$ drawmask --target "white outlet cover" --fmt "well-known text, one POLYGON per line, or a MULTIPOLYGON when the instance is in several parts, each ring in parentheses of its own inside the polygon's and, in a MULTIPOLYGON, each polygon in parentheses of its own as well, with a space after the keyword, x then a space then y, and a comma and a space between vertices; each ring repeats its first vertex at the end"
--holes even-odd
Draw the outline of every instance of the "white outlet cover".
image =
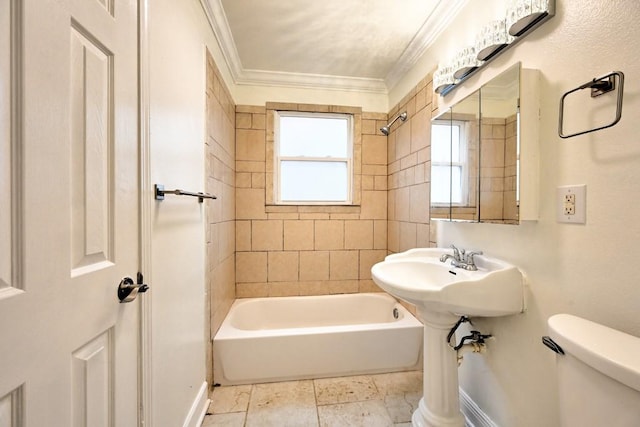
POLYGON ((557 218, 557 222, 565 223, 582 224, 586 224, 586 184, 574 185, 557 187, 556 204, 557 218), (569 215, 565 214, 565 208, 566 198, 564 197, 570 195, 574 195, 575 199, 575 214, 569 215))

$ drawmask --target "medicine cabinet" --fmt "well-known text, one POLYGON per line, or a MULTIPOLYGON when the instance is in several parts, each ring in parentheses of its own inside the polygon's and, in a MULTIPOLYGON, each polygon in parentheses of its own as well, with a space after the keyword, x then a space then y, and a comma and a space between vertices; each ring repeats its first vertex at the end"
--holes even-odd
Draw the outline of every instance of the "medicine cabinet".
POLYGON ((536 220, 538 216, 538 82, 538 71, 521 69, 520 64, 516 64, 491 80, 470 95, 456 103, 431 121, 431 219, 442 220, 484 222, 507 224, 518 224, 524 220, 536 220))

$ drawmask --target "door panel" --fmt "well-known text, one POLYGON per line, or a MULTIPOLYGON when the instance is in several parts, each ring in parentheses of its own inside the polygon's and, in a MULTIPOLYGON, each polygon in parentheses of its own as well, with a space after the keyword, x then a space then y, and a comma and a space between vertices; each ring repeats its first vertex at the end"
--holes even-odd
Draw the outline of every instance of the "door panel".
POLYGON ((73 427, 87 426, 96 427, 107 427, 111 426, 110 417, 113 412, 113 397, 110 393, 113 388, 113 356, 112 331, 110 330, 101 335, 73 353, 72 366, 72 405, 73 427))
POLYGON ((0 23, 9 22, 9 29, 0 26, 0 167, 0 345, 0 427, 138 426, 138 360, 139 300, 121 305, 116 297, 117 285, 124 276, 135 276, 139 264, 138 187, 137 2, 128 0, 13 0, 0 2, 0 23), (7 81, 11 87, 7 103, 7 81))
POLYGON ((22 389, 16 389, 0 398, 0 427, 16 427, 21 426, 22 418, 20 405, 22 401, 21 397, 22 389))
POLYGON ((113 75, 112 71, 113 55, 103 46, 99 44, 81 28, 71 28, 71 35, 71 190, 72 197, 71 244, 72 277, 112 265, 113 235, 113 196, 112 192, 113 164, 113 99, 112 89, 113 75))

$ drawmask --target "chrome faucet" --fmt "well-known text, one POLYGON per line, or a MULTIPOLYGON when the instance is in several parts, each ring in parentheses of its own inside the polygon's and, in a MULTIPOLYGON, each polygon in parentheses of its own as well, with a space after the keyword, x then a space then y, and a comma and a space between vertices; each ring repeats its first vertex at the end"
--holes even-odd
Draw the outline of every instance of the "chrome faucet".
POLYGON ((476 271, 477 267, 475 264, 474 255, 481 255, 484 253, 481 251, 475 251, 467 253, 464 249, 459 249, 452 245, 450 246, 453 250, 453 255, 449 254, 444 254, 440 257, 440 261, 444 263, 449 259, 451 259, 451 265, 456 268, 461 268, 470 271, 476 271))
MULTIPOLYGON (((455 262, 461 262, 462 260, 460 250, 452 244, 450 247, 453 249, 453 255, 448 254, 444 254, 440 257, 440 261, 445 263, 448 259, 452 259, 452 265, 454 261, 455 262)), ((462 249, 462 256, 464 256, 465 251, 466 250, 462 249)))

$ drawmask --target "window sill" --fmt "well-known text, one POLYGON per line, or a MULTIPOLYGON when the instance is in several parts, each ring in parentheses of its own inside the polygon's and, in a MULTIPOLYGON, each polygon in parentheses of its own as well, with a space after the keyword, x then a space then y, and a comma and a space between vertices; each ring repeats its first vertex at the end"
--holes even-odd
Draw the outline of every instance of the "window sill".
POLYGON ((360 213, 361 205, 266 205, 265 208, 267 213, 360 213))

